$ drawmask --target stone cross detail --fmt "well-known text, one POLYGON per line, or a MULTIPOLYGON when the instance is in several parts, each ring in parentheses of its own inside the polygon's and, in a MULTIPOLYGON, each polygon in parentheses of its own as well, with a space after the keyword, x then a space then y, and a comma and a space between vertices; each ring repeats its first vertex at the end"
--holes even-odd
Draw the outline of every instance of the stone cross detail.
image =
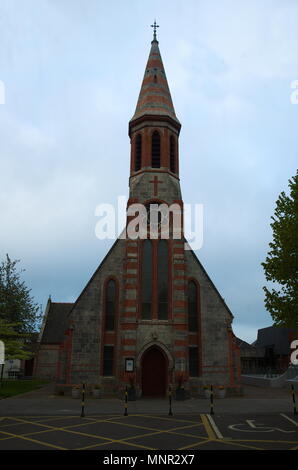
POLYGON ((155 184, 154 185, 154 196, 158 196, 158 184, 162 184, 164 182, 159 180, 158 181, 158 176, 154 176, 154 179, 148 182, 155 184))

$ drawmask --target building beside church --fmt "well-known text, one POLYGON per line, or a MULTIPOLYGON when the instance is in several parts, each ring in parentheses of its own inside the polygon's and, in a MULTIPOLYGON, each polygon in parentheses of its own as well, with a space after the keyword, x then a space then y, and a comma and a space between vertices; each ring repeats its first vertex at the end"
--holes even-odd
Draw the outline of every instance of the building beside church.
MULTIPOLYGON (((130 383, 134 383, 138 396, 165 396, 169 386, 183 385, 191 395, 197 395, 204 385, 224 386, 232 392, 239 387, 240 367, 239 348, 232 330, 233 315, 193 251, 185 248, 185 239, 173 236, 173 214, 170 218, 170 239, 163 239, 160 234, 160 218, 157 224, 157 238, 132 239, 128 237, 117 239, 74 304, 59 304, 49 300, 46 310, 35 367, 35 376, 51 378, 58 384, 69 386, 83 383, 100 384, 105 394, 116 394, 130 383)), ((181 125, 175 113, 155 31, 135 112, 129 123, 129 134, 131 146, 128 211, 135 203, 143 204, 149 212, 150 205, 174 205, 183 211, 183 202, 180 188, 179 171, 179 136, 181 125)), ((133 218, 128 213, 127 225, 133 218)))

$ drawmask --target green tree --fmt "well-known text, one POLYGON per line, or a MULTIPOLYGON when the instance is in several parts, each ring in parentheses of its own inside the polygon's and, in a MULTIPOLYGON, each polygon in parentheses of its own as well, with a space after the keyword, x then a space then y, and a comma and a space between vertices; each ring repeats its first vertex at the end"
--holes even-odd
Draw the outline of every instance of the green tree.
POLYGON ((9 323, 4 320, 0 319, 0 339, 4 342, 5 348, 5 360, 10 359, 27 359, 31 357, 32 353, 24 349, 25 345, 25 338, 29 335, 17 333, 15 329, 18 325, 15 323, 9 323))
POLYGON ((17 266, 19 260, 12 261, 8 255, 6 255, 6 260, 1 263, 0 268, 0 319, 4 320, 9 323, 14 324, 14 330, 19 333, 27 333, 35 331, 38 328, 41 317, 38 306, 34 301, 30 293, 31 291, 21 279, 21 274, 24 270, 17 271, 17 266))
POLYGON ((295 176, 289 180, 290 195, 286 195, 283 191, 276 202, 276 206, 271 225, 273 233, 273 240, 269 245, 270 249, 265 260, 262 264, 265 274, 266 280, 279 285, 270 289, 264 286, 265 296, 265 305, 277 326, 298 327, 298 170, 295 176))
MULTIPOLYGON (((0 318, 0 340, 3 341, 5 348, 5 360, 14 359, 29 359, 33 354, 25 350, 25 338, 29 335, 18 333, 15 331, 19 324, 14 323, 10 323, 0 318)), ((2 385, 4 366, 2 363, 0 373, 0 385, 2 385)))

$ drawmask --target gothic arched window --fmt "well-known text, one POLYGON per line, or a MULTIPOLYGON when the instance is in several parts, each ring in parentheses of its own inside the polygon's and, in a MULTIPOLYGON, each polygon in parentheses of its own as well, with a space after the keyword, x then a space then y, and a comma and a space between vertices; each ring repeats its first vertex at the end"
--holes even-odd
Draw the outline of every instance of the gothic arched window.
POLYGON ((152 135, 151 158, 152 160, 152 167, 155 168, 159 168, 160 166, 160 134, 156 131, 154 131, 152 135))
POLYGON ((135 144, 135 171, 139 171, 141 169, 142 163, 142 137, 139 133, 136 137, 135 144))
POLYGON ((158 245, 158 252, 157 256, 158 264, 158 271, 157 275, 158 285, 158 319, 165 320, 168 318, 168 244, 166 240, 159 240, 158 245))
POLYGON ((112 279, 110 279, 107 284, 106 286, 105 299, 105 330, 113 331, 115 328, 116 304, 117 298, 117 292, 116 281, 112 279))
POLYGON ((141 300, 141 317, 144 319, 150 319, 151 317, 152 288, 152 245, 151 240, 147 239, 143 242, 142 259, 142 266, 141 275, 142 279, 141 300))
POLYGON ((194 281, 190 281, 188 284, 188 323, 189 331, 196 332, 198 329, 198 289, 197 285, 194 281))
POLYGON ((176 172, 176 155, 175 142, 175 138, 172 136, 170 136, 170 149, 169 147, 170 153, 170 171, 174 173, 176 172))

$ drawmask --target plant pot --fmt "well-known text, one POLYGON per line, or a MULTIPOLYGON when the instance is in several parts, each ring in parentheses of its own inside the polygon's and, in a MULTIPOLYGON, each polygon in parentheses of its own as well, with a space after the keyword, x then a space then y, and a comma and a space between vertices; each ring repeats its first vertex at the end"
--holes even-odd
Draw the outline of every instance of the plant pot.
POLYGON ((129 388, 128 391, 128 401, 136 401, 136 392, 135 388, 129 388))
POLYGON ((100 396, 100 394, 101 390, 99 389, 92 389, 92 396, 95 398, 99 398, 100 396))
POLYGON ((221 398, 225 398, 226 393, 226 389, 219 389, 218 392, 218 397, 221 398))
POLYGON ((76 398, 80 398, 81 394, 81 393, 80 389, 72 389, 72 397, 78 399, 76 398))
POLYGON ((183 401, 181 400, 186 400, 187 396, 185 389, 181 388, 177 388, 179 389, 176 389, 175 394, 175 399, 178 400, 183 401))

